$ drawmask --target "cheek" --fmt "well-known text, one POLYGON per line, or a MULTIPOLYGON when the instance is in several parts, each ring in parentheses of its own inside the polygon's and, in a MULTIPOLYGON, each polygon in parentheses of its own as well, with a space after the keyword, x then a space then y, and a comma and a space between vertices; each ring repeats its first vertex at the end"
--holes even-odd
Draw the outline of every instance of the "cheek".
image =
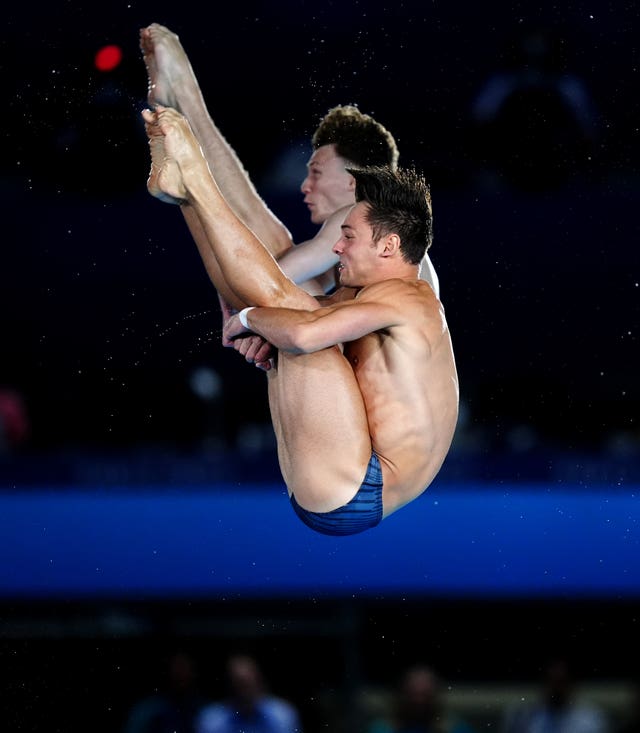
POLYGON ((351 192, 347 181, 346 181, 341 177, 335 176, 324 180, 322 188, 324 193, 329 197, 334 198, 343 198, 351 192))

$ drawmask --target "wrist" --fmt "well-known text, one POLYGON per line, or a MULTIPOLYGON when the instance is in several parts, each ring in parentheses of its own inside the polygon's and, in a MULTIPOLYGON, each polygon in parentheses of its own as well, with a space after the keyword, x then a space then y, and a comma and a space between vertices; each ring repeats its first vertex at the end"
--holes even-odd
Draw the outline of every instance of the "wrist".
POLYGON ((243 309, 238 313, 238 317, 243 327, 247 329, 250 329, 247 319, 247 313, 255 308, 252 305, 251 307, 247 307, 243 309))

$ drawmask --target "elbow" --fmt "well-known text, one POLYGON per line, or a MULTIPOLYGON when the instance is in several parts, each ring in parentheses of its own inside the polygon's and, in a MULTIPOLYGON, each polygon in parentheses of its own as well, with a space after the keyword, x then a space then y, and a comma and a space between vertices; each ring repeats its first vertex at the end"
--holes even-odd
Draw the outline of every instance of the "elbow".
POLYGON ((307 354, 319 350, 313 341, 311 331, 308 324, 297 324, 290 330, 290 348, 286 350, 296 354, 307 354))

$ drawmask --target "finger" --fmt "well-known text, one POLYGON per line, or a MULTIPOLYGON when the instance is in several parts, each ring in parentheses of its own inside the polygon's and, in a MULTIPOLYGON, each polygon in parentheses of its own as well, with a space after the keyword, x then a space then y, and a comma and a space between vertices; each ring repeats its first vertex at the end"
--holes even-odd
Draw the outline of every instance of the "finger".
POLYGON ((253 347, 253 342, 252 337, 244 337, 240 338, 236 338, 234 343, 237 344, 236 349, 247 361, 253 361, 253 355, 255 350, 253 347))
POLYGON ((261 345, 256 354, 254 358, 256 362, 260 362, 268 360, 272 352, 272 346, 269 342, 262 340, 261 345))
POLYGON ((256 357, 261 349, 262 345, 262 338, 255 336, 248 338, 248 347, 245 356, 248 361, 255 361, 259 360, 256 357))

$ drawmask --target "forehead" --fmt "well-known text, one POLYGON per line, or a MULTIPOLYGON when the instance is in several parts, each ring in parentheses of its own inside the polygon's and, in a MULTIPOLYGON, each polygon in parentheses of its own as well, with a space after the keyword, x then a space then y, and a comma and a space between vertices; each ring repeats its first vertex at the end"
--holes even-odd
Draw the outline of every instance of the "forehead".
POLYGON ((358 202, 350 209, 343 223, 342 228, 361 229, 365 227, 370 229, 370 226, 366 220, 367 204, 363 202, 358 202))
POLYGON ((330 144, 322 146, 314 151, 308 162, 307 166, 315 165, 323 167, 333 166, 342 168, 343 170, 346 165, 345 159, 338 155, 334 144, 330 144))

